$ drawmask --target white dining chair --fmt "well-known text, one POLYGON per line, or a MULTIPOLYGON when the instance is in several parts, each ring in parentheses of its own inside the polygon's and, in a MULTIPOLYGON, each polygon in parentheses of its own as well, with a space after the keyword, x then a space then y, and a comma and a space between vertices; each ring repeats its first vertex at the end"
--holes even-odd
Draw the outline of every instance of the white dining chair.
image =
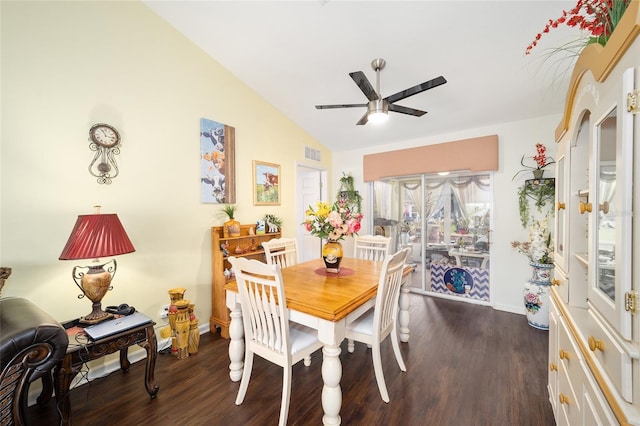
POLYGON ((398 302, 405 264, 410 249, 405 248, 392 255, 386 256, 382 266, 379 280, 375 306, 356 318, 347 318, 346 337, 348 341, 348 350, 351 354, 354 350, 354 340, 371 346, 375 375, 381 397, 384 402, 390 402, 382 368, 380 348, 381 343, 390 335, 396 360, 401 370, 406 372, 406 368, 400 350, 397 327, 398 302))
POLYGON ((262 245, 265 252, 266 264, 278 264, 283 268, 288 266, 292 266, 298 263, 298 253, 296 240, 292 238, 281 238, 277 239, 273 239, 263 242, 262 245))
POLYGON ((366 235, 360 236, 356 235, 354 238, 354 258, 378 261, 382 261, 389 253, 388 253, 390 245, 390 238, 380 235, 366 235))
POLYGON ((290 324, 280 265, 269 265, 253 259, 230 257, 229 260, 234 269, 240 297, 245 339, 245 348, 244 367, 240 385, 235 404, 240 405, 244 400, 250 379, 254 354, 283 367, 283 384, 279 425, 284 426, 287 422, 290 401, 292 366, 304 358, 306 366, 310 365, 310 355, 322 347, 322 343, 318 340, 317 331, 297 324, 290 324))

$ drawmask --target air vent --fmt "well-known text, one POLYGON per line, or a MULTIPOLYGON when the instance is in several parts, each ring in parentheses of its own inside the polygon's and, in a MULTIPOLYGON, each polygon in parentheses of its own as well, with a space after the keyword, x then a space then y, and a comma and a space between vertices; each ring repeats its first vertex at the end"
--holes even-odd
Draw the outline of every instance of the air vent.
POLYGON ((320 150, 315 149, 305 145, 304 150, 304 158, 307 159, 319 162, 321 161, 321 154, 320 150))

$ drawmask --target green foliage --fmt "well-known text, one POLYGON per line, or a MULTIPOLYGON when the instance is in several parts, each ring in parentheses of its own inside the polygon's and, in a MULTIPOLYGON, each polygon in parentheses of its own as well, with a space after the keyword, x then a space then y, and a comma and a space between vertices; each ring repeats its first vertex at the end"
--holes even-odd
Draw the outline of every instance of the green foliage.
POLYGON ((222 216, 228 217, 230 219, 234 219, 237 208, 235 205, 229 204, 224 204, 224 205, 220 207, 219 214, 222 216))
POLYGON ((522 227, 526 228, 531 219, 531 215, 529 199, 534 200, 534 204, 538 212, 542 212, 542 208, 550 201, 553 202, 555 195, 555 179, 543 179, 539 180, 527 181, 520 187, 518 191, 519 213, 522 227))
POLYGON ((349 174, 343 173, 343 177, 340 178, 340 186, 337 194, 336 199, 342 199, 346 201, 349 205, 356 206, 354 210, 358 213, 360 213, 362 209, 361 205, 362 203, 362 197, 359 192, 355 190, 354 178, 349 174))

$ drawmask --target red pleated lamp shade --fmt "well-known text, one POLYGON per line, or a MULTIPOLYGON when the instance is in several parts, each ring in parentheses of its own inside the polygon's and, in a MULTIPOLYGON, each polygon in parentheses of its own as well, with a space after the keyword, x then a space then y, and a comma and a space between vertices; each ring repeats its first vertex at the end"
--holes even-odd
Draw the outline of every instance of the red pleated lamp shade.
POLYGON ((67 242, 59 258, 60 260, 93 259, 118 255, 134 252, 135 249, 116 214, 95 214, 93 215, 79 215, 75 225, 67 242))

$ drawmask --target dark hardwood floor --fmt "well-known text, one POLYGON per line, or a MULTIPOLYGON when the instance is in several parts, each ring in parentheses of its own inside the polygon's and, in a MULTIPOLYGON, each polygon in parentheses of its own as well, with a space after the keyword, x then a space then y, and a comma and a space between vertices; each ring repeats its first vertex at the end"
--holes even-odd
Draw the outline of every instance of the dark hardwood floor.
MULTIPOLYGON (((456 426, 555 425, 546 389, 548 333, 528 326, 524 316, 494 310, 487 307, 411 294, 411 342, 400 344, 408 372, 401 373, 394 359, 390 340, 383 342, 383 366, 391 401, 387 405, 380 399, 374 375, 370 349, 358 343, 354 354, 348 354, 344 341, 341 358, 343 364, 341 417, 343 425, 431 425, 456 426)), ((230 381, 228 374, 228 341, 215 334, 202 335, 199 352, 185 360, 178 360, 169 355, 158 355, 156 378, 161 390, 155 400, 150 400, 144 386, 144 362, 133 363, 127 375, 119 371, 72 390, 71 394, 74 425, 251 425, 274 425, 278 422, 282 383, 282 369, 256 356, 251 380, 244 403, 238 407, 234 403, 239 384, 230 381)), ((294 366, 289 425, 321 425, 323 413, 321 403, 321 352, 315 352, 310 368, 300 363, 294 366)), ((29 408, 29 424, 38 425, 58 424, 54 400, 43 410, 36 406, 29 408)))

